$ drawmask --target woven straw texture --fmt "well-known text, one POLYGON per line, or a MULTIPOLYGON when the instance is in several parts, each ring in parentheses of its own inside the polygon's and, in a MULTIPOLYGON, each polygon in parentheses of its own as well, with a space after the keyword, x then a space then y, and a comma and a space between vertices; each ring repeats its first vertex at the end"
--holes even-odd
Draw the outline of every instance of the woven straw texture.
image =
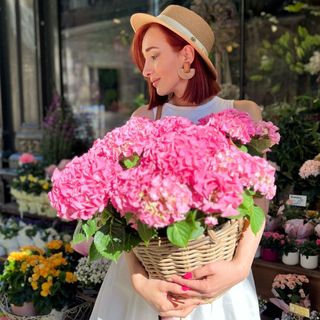
POLYGON ((161 279, 166 279, 175 274, 182 275, 199 267, 218 260, 230 260, 232 259, 243 228, 243 220, 229 220, 218 229, 214 230, 209 230, 208 234, 190 242, 186 248, 179 248, 173 245, 165 238, 161 238, 152 240, 147 247, 142 243, 134 248, 134 252, 145 268, 148 273, 150 278, 161 279))

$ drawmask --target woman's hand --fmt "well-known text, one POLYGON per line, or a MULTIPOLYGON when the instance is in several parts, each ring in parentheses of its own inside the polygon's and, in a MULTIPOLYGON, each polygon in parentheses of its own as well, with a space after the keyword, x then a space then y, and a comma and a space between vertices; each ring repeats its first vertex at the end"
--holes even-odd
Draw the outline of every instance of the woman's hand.
POLYGON ((198 298, 182 298, 178 300, 174 296, 185 297, 186 293, 180 285, 166 281, 153 279, 149 279, 147 274, 144 268, 138 260, 134 253, 130 252, 125 254, 126 259, 127 261, 133 287, 146 301, 150 305, 157 311, 160 316, 167 317, 186 317, 202 301, 198 298))
POLYGON ((182 286, 187 287, 185 293, 187 293, 189 298, 200 298, 205 299, 217 297, 235 285, 243 280, 248 276, 250 270, 250 266, 243 265, 235 259, 231 261, 217 261, 198 268, 189 273, 185 277, 173 276, 171 277, 171 281, 182 286))
POLYGON ((132 274, 132 282, 133 286, 138 293, 158 312, 160 316, 165 317, 186 317, 197 306, 202 302, 199 298, 182 298, 187 295, 180 285, 166 281, 153 279, 149 279, 143 275, 139 274, 132 274), (174 298, 174 296, 182 297, 178 299, 174 298))

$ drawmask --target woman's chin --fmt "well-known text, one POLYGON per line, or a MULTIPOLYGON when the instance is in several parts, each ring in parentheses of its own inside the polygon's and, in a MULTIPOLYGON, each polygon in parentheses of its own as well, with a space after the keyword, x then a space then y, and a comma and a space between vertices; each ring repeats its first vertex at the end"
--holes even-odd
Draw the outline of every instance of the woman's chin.
POLYGON ((156 88, 156 91, 159 96, 165 96, 169 94, 169 92, 160 88, 156 88))

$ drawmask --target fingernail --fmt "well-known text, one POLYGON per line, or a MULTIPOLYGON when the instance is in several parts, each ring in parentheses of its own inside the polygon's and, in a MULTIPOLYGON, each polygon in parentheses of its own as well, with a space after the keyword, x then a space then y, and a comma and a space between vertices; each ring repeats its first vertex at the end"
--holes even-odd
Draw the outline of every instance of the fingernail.
POLYGON ((181 286, 181 288, 183 291, 187 291, 191 289, 190 288, 186 286, 182 285, 184 286, 181 286))
POLYGON ((182 277, 185 279, 192 279, 192 272, 189 272, 185 273, 182 277))

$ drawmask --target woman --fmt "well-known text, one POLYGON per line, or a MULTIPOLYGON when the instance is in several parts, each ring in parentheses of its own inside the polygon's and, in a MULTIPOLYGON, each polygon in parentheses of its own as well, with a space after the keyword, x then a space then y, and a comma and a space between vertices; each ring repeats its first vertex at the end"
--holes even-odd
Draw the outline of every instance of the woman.
MULTIPOLYGON (((122 257, 119 262, 111 267, 102 286, 90 320, 157 320, 159 315, 163 318, 174 317, 196 320, 212 319, 223 320, 260 319, 256 294, 251 272, 251 266, 262 231, 256 237, 249 228, 243 234, 232 261, 217 261, 195 270, 184 277, 175 276, 169 281, 149 279, 144 269, 132 252, 122 257), (210 304, 204 304, 202 299, 215 297, 223 295, 210 304), (183 301, 174 301, 172 294, 184 295, 183 301)), ((225 100, 216 96, 219 91, 216 70, 208 57, 214 41, 214 35, 208 24, 198 15, 182 6, 170 5, 157 17, 140 13, 132 16, 131 23, 136 33, 133 40, 132 49, 134 60, 148 82, 150 97, 149 104, 141 107, 134 112, 133 116, 150 118, 155 120, 165 116, 183 116, 194 122, 211 113, 233 108, 248 112, 254 120, 261 120, 260 108, 251 101, 241 101, 225 100)), ((265 203, 260 198, 261 206, 266 209, 265 203)))

